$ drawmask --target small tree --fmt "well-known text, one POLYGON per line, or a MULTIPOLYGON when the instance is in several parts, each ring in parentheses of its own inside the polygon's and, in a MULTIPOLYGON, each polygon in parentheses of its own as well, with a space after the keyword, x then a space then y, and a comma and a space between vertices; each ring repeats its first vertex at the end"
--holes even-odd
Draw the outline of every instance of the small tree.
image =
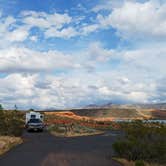
POLYGON ((2 111, 4 109, 1 103, 0 105, 0 111, 2 111))
POLYGON ((29 111, 33 111, 35 110, 31 108, 30 110, 29 108, 29 111))
POLYGON ((144 162, 142 160, 138 160, 135 162, 135 166, 145 166, 144 162))
POLYGON ((16 103, 14 106, 15 111, 17 111, 17 108, 18 110, 16 103))

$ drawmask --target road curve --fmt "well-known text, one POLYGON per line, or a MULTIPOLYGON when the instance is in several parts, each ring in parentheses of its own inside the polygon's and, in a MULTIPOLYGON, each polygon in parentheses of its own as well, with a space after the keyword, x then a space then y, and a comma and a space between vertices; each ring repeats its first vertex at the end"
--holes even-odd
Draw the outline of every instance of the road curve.
POLYGON ((110 158, 113 155, 112 144, 117 138, 117 134, 111 132, 103 135, 89 136, 70 138, 65 138, 55 137, 51 135, 46 131, 42 133, 34 133, 36 132, 30 133, 24 132, 23 137, 25 142, 10 151, 4 155, 0 157, 0 166, 121 166, 110 158))

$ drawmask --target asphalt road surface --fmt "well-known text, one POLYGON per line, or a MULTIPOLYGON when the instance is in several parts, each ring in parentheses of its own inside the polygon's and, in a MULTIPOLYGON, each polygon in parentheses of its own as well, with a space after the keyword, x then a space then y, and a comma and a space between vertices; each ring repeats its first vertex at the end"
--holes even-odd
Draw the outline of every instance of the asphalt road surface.
POLYGON ((121 166, 111 159, 113 152, 111 145, 117 138, 118 133, 114 132, 107 132, 106 134, 93 136, 89 136, 70 138, 65 138, 55 137, 51 135, 46 131, 42 133, 34 133, 36 132, 28 133, 25 130, 23 137, 25 141, 23 144, 19 145, 4 155, 0 157, 0 166, 121 166))

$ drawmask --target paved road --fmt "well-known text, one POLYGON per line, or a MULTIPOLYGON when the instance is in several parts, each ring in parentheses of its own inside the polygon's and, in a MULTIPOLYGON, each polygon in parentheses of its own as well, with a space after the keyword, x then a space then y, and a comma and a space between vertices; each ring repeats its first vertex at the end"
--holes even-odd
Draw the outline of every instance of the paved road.
POLYGON ((25 141, 24 143, 11 150, 11 151, 0 157, 0 166, 121 166, 115 162, 110 159, 113 154, 111 145, 115 141, 117 137, 115 133, 110 132, 103 135, 93 136, 80 137, 70 138, 61 138, 55 137, 51 135, 46 131, 42 133, 30 133, 24 132, 23 137, 25 141))

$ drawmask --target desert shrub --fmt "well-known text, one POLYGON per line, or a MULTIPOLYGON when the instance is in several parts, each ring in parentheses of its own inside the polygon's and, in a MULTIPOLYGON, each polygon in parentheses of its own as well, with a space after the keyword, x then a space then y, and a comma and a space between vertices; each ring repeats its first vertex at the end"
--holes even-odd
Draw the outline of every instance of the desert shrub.
POLYGON ((145 166, 144 162, 142 160, 138 160, 135 162, 135 166, 145 166))
POLYGON ((119 140, 113 144, 113 147, 116 153, 119 157, 123 157, 129 160, 135 160, 133 161, 139 160, 143 160, 151 162, 164 163, 166 163, 166 127, 162 125, 155 126, 147 124, 145 124, 139 121, 136 122, 128 123, 127 123, 123 125, 123 130, 125 130, 126 136, 121 140, 119 140))
POLYGON ((53 131, 55 131, 59 133, 64 133, 65 131, 65 130, 64 126, 60 125, 53 125, 51 129, 53 131))
POLYGON ((118 157, 124 157, 124 155, 126 152, 127 144, 123 141, 118 141, 114 143, 113 146, 113 147, 118 155, 120 156, 118 157))
POLYGON ((0 134, 4 132, 4 128, 6 127, 4 121, 5 117, 4 112, 3 110, 0 110, 0 134))
POLYGON ((0 105, 0 111, 2 111, 4 109, 1 103, 0 105))
POLYGON ((0 135, 6 135, 15 136, 19 136, 22 134, 23 126, 24 128, 23 114, 17 111, 0 111, 0 135))

